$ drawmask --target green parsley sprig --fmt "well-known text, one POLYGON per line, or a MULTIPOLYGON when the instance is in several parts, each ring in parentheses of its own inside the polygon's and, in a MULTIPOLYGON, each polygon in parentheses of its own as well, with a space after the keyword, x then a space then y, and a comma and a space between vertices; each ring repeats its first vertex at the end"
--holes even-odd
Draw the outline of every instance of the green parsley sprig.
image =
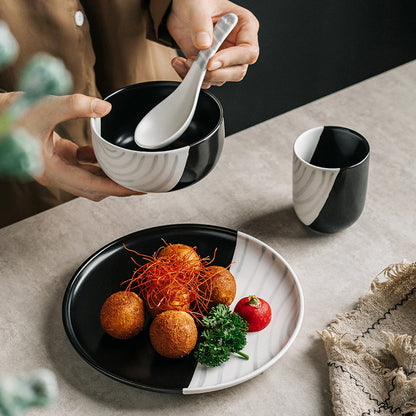
POLYGON ((232 312, 225 304, 219 304, 211 309, 208 315, 202 317, 202 324, 204 328, 201 334, 201 339, 194 352, 195 359, 202 364, 209 367, 216 367, 227 361, 232 353, 236 353, 248 361, 249 356, 241 352, 247 342, 246 337, 248 326, 246 321, 237 314, 232 312))

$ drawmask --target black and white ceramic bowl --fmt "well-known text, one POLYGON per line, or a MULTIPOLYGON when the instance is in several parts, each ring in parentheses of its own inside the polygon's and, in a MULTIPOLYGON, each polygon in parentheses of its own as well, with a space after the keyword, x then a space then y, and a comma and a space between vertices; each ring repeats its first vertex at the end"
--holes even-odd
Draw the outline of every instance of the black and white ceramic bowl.
POLYGON ((220 101, 207 91, 201 91, 193 119, 189 127, 177 141, 166 147, 158 150, 149 150, 138 147, 134 141, 134 132, 138 123, 144 115, 173 91, 179 83, 166 81, 158 81, 131 85, 119 90, 106 98, 112 105, 112 111, 104 118, 91 119, 92 139, 93 146, 98 162, 105 173, 113 180, 124 187, 137 191, 149 193, 156 193, 167 192, 180 189, 196 183, 206 176, 214 167, 218 161, 222 150, 225 136, 224 129, 223 111, 220 101))

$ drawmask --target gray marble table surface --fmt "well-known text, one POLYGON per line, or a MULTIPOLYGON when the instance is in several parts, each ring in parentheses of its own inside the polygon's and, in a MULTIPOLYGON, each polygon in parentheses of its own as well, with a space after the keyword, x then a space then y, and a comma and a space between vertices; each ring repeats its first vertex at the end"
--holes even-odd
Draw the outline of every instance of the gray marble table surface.
MULTIPOLYGON (((368 291, 372 279, 388 265, 404 260, 415 261, 416 231, 416 62, 411 62, 228 137, 219 164, 208 177, 190 188, 168 194, 155 194, 122 199, 110 198, 98 203, 79 198, 0 230, 0 374, 25 372, 40 367, 49 368, 57 375, 60 391, 57 402, 49 408, 31 410, 30 415, 100 416, 137 415, 240 415, 244 414, 273 415, 332 415, 332 409, 326 355, 318 333, 338 314, 353 309, 357 299, 368 291), (264 241, 284 257, 298 276, 305 298, 305 315, 299 334, 285 355, 262 374, 238 386, 211 393, 187 396, 150 392, 123 385, 99 373, 81 359, 67 339, 61 319, 62 299, 69 280, 82 262, 102 246, 126 234, 150 227, 175 223, 194 223, 218 225, 242 231, 264 241), (319 235, 304 228, 295 217, 291 201, 291 179, 292 147, 297 136, 305 130, 321 125, 340 125, 356 130, 367 138, 371 147, 370 172, 366 206, 360 219, 346 231, 332 235, 319 235)), ((263 105, 248 99, 246 105, 263 105)))

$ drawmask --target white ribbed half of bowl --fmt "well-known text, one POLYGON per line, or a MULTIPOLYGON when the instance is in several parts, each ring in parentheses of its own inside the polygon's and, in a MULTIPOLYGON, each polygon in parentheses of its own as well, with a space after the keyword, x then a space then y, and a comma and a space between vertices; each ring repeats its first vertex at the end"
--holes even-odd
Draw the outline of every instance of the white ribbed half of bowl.
POLYGON ((176 186, 182 177, 188 158, 189 150, 189 146, 167 151, 159 151, 151 152, 130 150, 119 147, 105 140, 101 136, 101 126, 100 119, 91 119, 93 147, 97 159, 101 167, 108 177, 117 183, 129 189, 136 191, 152 193, 168 192, 176 186))

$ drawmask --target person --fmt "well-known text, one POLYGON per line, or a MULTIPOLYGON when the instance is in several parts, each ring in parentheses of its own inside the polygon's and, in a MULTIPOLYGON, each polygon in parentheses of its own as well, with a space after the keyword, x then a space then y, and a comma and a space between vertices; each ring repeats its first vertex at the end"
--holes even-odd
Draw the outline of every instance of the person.
POLYGON ((16 98, 16 87, 19 71, 29 56, 42 51, 62 59, 73 78, 73 93, 65 96, 50 96, 44 99, 25 116, 22 123, 33 135, 41 139, 45 169, 42 175, 29 182, 0 178, 1 211, 0 226, 7 225, 79 196, 98 202, 108 196, 130 196, 138 193, 122 187, 109 179, 98 166, 91 146, 88 118, 105 116, 112 106, 101 98, 127 85, 151 80, 179 80, 185 76, 200 49, 211 46, 214 23, 224 14, 232 12, 239 16, 238 24, 217 53, 209 61, 203 87, 220 86, 226 82, 241 81, 245 76, 248 66, 256 61, 259 54, 258 38, 259 22, 251 11, 227 0, 116 0, 109 2, 98 2, 94 0, 45 0, 34 3, 28 0, 0 0, 0 19, 6 22, 19 44, 20 52, 16 61, 0 73, 0 111, 16 98), (184 56, 178 56, 177 49, 181 50, 184 56))

